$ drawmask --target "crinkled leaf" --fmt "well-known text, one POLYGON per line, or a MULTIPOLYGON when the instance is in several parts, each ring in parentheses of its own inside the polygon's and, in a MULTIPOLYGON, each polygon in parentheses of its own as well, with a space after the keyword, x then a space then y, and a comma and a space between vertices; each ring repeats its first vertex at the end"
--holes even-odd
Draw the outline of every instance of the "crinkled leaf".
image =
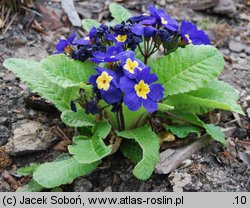
POLYGON ((91 139, 86 139, 86 137, 84 136, 78 136, 74 138, 75 145, 72 145, 68 146, 69 153, 71 153, 78 162, 86 164, 86 163, 90 163, 101 160, 104 157, 110 154, 112 150, 112 146, 106 146, 103 140, 107 137, 111 129, 111 128, 110 124, 104 121, 99 121, 101 122, 97 122, 93 128, 93 135, 91 139))
POLYGON ((128 158, 131 161, 136 164, 140 162, 142 159, 143 155, 142 148, 140 147, 138 143, 133 140, 123 140, 120 148, 124 156, 128 158))
POLYGON ((65 55, 63 54, 59 54, 57 55, 53 55, 42 61, 42 67, 47 70, 47 74, 50 78, 52 80, 60 86, 65 88, 74 86, 78 86, 82 83, 87 83, 89 79, 90 76, 96 73, 94 68, 95 64, 91 62, 83 62, 71 59, 65 55))
POLYGON ((214 109, 219 109, 233 111, 241 114, 245 114, 244 113, 241 108, 237 103, 238 95, 234 88, 227 84, 221 81, 216 80, 201 88, 192 92, 170 96, 165 102, 166 104, 175 106, 175 110, 197 114, 203 114, 214 109))
POLYGON ((180 138, 184 138, 187 137, 190 133, 194 133, 198 135, 199 138, 200 134, 200 129, 197 127, 189 125, 168 125, 167 124, 166 129, 171 131, 172 133, 180 138))
POLYGON ((64 123, 69 126, 73 127, 77 127, 92 126, 94 125, 94 121, 92 117, 85 113, 83 109, 80 109, 76 111, 78 112, 74 112, 70 110, 66 111, 65 111, 61 114, 61 118, 64 123))
POLYGON ((173 114, 185 121, 204 128, 209 135, 215 140, 219 142, 224 145, 225 145, 225 138, 224 134, 221 130, 220 127, 218 127, 212 124, 206 124, 202 121, 195 115, 194 114, 190 114, 184 113, 180 111, 174 111, 173 114))
POLYGON ((226 144, 225 137, 224 133, 221 131, 220 127, 216 126, 212 124, 204 124, 203 126, 208 134, 211 136, 212 136, 213 139, 223 144, 224 145, 226 144))
POLYGON ((63 160, 52 162, 48 162, 40 165, 34 173, 33 176, 34 180, 42 186, 46 188, 52 188, 57 187, 64 184, 68 184, 72 183, 74 179, 78 178, 78 177, 86 175, 92 172, 98 166, 99 162, 99 161, 89 164, 81 164, 75 159, 71 157, 68 157, 63 160))
POLYGON ((17 189, 16 192, 39 192, 43 190, 45 188, 42 186, 34 180, 32 179, 28 184, 23 187, 17 189))
POLYGON ((98 28, 101 24, 97 21, 93 19, 83 19, 82 21, 82 25, 84 29, 88 32, 90 31, 92 27, 94 27, 98 28))
POLYGON ((20 168, 17 170, 17 173, 23 176, 32 176, 35 171, 40 164, 35 163, 31 163, 29 166, 20 168))
POLYGON ((42 67, 40 63, 35 61, 12 58, 9 59, 5 60, 3 65, 8 69, 15 73, 19 77, 24 81, 27 82, 30 88, 33 92, 37 92, 44 98, 50 101, 61 111, 70 110, 70 101, 78 97, 79 95, 79 86, 64 88, 60 87, 58 84, 49 79, 49 77, 45 70, 42 67))
POLYGON ((116 134, 120 137, 122 137, 128 139, 133 139, 139 144, 143 151, 143 155, 142 159, 135 167, 133 171, 133 173, 138 179, 145 180, 149 178, 154 170, 154 168, 158 161, 159 155, 159 140, 157 136, 151 129, 149 126, 145 125, 145 126, 136 129, 128 130, 120 132, 116 132, 116 134))
POLYGON ((116 3, 111 3, 109 6, 110 11, 113 17, 116 21, 117 23, 121 23, 122 21, 126 21, 125 22, 132 16, 130 12, 127 9, 120 5, 116 3))
POLYGON ((224 67, 224 60, 222 54, 215 47, 202 45, 198 46, 193 45, 189 45, 184 48, 179 48, 174 52, 150 62, 149 64, 152 68, 152 71, 158 75, 159 81, 165 88, 165 95, 173 95, 181 93, 189 92, 198 89, 202 87, 206 84, 210 82, 216 77, 217 77, 224 67))

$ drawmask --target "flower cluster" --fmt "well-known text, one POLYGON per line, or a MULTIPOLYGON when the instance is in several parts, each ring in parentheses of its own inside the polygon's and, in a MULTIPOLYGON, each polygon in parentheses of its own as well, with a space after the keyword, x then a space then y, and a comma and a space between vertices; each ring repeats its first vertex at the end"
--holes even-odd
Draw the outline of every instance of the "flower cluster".
POLYGON ((93 26, 88 35, 75 41, 75 33, 72 33, 68 39, 61 39, 56 46, 56 53, 64 53, 74 59, 85 61, 89 60, 97 64, 95 68, 97 73, 92 75, 89 79, 89 84, 93 85, 93 94, 91 100, 85 100, 85 108, 87 113, 95 114, 101 111, 102 107, 99 100, 104 100, 107 104, 113 106, 112 111, 116 112, 120 110, 123 103, 132 111, 136 111, 143 106, 148 112, 152 113, 158 109, 158 102, 162 100, 164 96, 164 89, 161 84, 156 83, 158 79, 157 75, 153 73, 147 63, 151 55, 161 51, 161 53, 167 54, 173 51, 179 47, 184 47, 188 44, 193 44, 197 45, 204 44, 210 44, 210 40, 203 30, 199 30, 192 22, 183 21, 179 27, 178 23, 163 10, 155 8, 154 6, 149 6, 147 12, 138 16, 132 17, 125 22, 112 26, 101 25, 97 28, 93 26), (144 60, 139 60, 134 51, 140 52, 144 60))

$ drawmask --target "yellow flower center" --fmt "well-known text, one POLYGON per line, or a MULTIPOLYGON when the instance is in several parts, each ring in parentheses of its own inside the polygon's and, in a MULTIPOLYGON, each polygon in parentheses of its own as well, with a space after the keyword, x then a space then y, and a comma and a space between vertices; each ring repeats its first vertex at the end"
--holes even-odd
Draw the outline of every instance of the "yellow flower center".
POLYGON ((149 85, 147 84, 146 84, 142 79, 139 83, 134 86, 134 88, 138 96, 138 97, 142 97, 143 99, 147 99, 147 95, 150 91, 149 85))
POLYGON ((137 66, 138 68, 138 64, 139 65, 137 61, 132 61, 129 57, 126 61, 126 64, 124 65, 124 69, 128 71, 132 74, 134 74, 134 71, 137 66))
POLYGON ((185 36, 187 39, 189 44, 193 43, 192 42, 192 40, 191 40, 189 35, 187 33, 185 36))
POLYGON ((161 22, 164 26, 165 25, 169 23, 162 17, 161 18, 161 22))
POLYGON ((127 38, 127 35, 118 35, 116 38, 117 41, 120 42, 125 42, 127 38))
POLYGON ((83 39, 89 41, 91 39, 89 38, 91 37, 87 36, 83 39))
POLYGON ((109 89, 110 85, 110 83, 113 78, 112 76, 109 76, 107 72, 102 72, 102 74, 98 77, 96 81, 97 85, 97 88, 101 90, 102 89, 106 91, 109 89))

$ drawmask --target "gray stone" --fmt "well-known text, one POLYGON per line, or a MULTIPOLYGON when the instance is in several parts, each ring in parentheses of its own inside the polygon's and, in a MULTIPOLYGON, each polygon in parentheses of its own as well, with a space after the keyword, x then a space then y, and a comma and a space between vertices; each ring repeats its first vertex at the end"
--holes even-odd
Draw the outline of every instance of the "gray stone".
POLYGON ((216 13, 224 15, 227 15, 231 17, 237 12, 236 6, 233 0, 219 0, 219 1, 218 5, 213 8, 213 11, 216 13))
POLYGON ((250 119, 250 108, 249 108, 246 110, 248 118, 250 119))
POLYGON ((25 119, 17 122, 13 124, 12 128, 13 130, 13 137, 11 137, 9 141, 6 145, 5 147, 7 152, 12 155, 22 155, 40 151, 46 151, 50 147, 57 141, 57 137, 48 129, 45 128, 41 123, 34 121, 25 119))
POLYGON ((112 192, 112 188, 113 187, 109 186, 105 188, 103 192, 112 192))
POLYGON ((5 126, 4 125, 0 125, 0 146, 2 146, 5 142, 6 144, 8 137, 9 139, 10 133, 9 129, 5 126))
POLYGON ((90 181, 89 182, 86 178, 82 177, 80 178, 79 178, 74 181, 73 188, 74 192, 87 192, 91 191, 91 190, 93 186, 90 181))
POLYGON ((230 55, 230 50, 226 48, 223 48, 219 50, 225 55, 230 55))
POLYGON ((250 46, 246 46, 245 50, 247 54, 249 54, 250 56, 250 46))
POLYGON ((229 48, 230 50, 238 53, 244 51, 244 50, 246 47, 247 46, 243 43, 235 40, 231 40, 229 43, 229 48))

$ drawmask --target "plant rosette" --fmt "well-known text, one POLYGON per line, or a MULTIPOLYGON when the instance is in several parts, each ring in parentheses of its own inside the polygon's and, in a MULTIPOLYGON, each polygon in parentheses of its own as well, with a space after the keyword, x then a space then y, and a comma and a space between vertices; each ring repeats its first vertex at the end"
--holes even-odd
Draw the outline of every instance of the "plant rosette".
POLYGON ((82 20, 83 26, 89 34, 77 40, 74 32, 66 39, 61 39, 57 44, 55 53, 41 62, 12 58, 4 60, 4 66, 13 72, 29 85, 30 89, 53 103, 61 112, 61 119, 65 124, 78 130, 78 135, 72 139, 72 145, 68 145, 68 154, 64 154, 54 161, 41 164, 35 164, 18 170, 19 174, 32 176, 30 183, 18 191, 39 191, 45 188, 53 188, 70 183, 76 178, 90 173, 97 168, 103 158, 108 156, 120 148, 123 154, 135 164, 133 171, 134 176, 141 180, 147 180, 153 172, 159 158, 159 151, 162 140, 157 136, 166 133, 179 139, 187 138, 190 134, 204 132, 223 145, 225 144, 225 138, 219 127, 212 124, 206 124, 198 117, 214 109, 226 110, 244 114, 241 108, 237 103, 238 95, 235 89, 223 81, 219 81, 217 77, 224 68, 224 60, 222 55, 215 47, 211 46, 209 38, 204 31, 200 30, 191 22, 182 21, 180 25, 162 9, 158 9, 153 6, 148 6, 148 12, 134 17, 124 8, 118 4, 112 2, 110 9, 114 19, 108 26, 89 19, 82 20))

